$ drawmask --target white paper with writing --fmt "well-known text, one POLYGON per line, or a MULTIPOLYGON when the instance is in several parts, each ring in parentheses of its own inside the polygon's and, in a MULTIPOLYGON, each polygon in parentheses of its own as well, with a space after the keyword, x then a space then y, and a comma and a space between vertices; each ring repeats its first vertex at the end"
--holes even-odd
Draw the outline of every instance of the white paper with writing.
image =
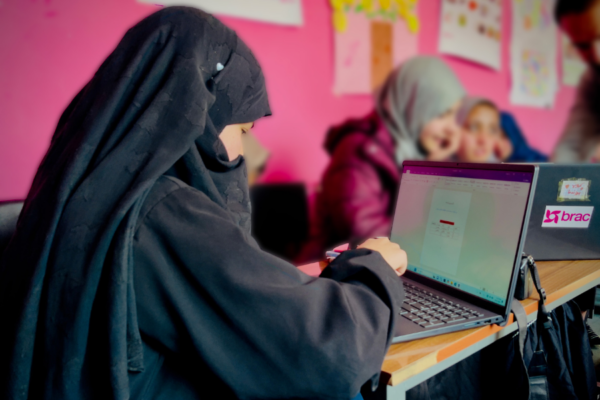
POLYGON ((590 182, 587 180, 569 180, 561 182, 562 184, 559 196, 561 199, 578 200, 586 200, 588 195, 589 185, 590 182))
POLYGON ((439 41, 438 50, 442 53, 458 56, 487 66, 496 70, 501 70, 502 13, 502 0, 470 1, 442 0, 439 41))
POLYGON ((301 0, 137 0, 146 3, 158 4, 166 6, 173 6, 177 5, 197 7, 209 13, 225 15, 278 24, 299 26, 303 24, 302 9, 302 5, 301 0))
POLYGON ((510 50, 511 58, 511 85, 510 100, 513 105, 522 105, 542 108, 553 107, 556 93, 558 89, 557 47, 557 29, 553 14, 555 6, 555 0, 516 0, 511 2, 512 14, 512 30, 510 50))

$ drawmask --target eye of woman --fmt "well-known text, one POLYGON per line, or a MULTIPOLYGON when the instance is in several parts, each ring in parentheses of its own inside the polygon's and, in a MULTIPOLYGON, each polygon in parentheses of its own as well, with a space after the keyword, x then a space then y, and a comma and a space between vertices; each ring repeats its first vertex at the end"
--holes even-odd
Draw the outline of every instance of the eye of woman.
POLYGON ((241 124, 240 126, 242 133, 242 134, 246 134, 250 133, 251 129, 254 127, 254 123, 250 124, 241 124))
POLYGON ((478 131, 479 127, 479 124, 476 122, 469 122, 466 127, 468 132, 474 132, 478 131))
POLYGON ((494 125, 491 129, 491 133, 495 136, 501 136, 501 130, 499 126, 494 125))

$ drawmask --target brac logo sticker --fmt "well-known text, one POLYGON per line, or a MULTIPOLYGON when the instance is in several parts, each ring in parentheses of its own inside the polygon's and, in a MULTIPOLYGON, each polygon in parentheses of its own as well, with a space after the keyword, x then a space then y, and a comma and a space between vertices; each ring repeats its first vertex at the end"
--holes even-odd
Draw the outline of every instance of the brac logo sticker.
POLYGON ((547 206, 545 212, 542 222, 542 227, 547 228, 588 228, 590 222, 594 207, 564 206, 547 206))

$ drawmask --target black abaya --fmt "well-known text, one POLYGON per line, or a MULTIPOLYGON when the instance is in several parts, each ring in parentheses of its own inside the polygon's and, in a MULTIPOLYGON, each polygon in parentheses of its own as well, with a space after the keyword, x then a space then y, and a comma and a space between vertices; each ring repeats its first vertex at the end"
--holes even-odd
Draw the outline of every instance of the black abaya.
MULTIPOLYGON (((105 399, 152 398, 170 388, 207 386, 212 376, 217 385, 237 397, 344 397, 378 370, 392 333, 394 314, 390 309, 402 296, 399 280, 378 254, 348 253, 325 272, 326 279, 309 279, 293 267, 260 251, 250 237, 250 209, 243 157, 230 162, 218 135, 226 125, 251 122, 270 113, 262 72, 251 52, 237 36, 213 17, 192 8, 174 7, 160 10, 132 28, 62 115, 47 154, 37 172, 14 235, 0 263, 0 317, 2 324, 0 347, 0 397, 11 399, 105 399), (242 367, 235 370, 240 381, 232 381, 233 365, 242 367)), ((203 397, 195 388, 190 396, 203 397)))
POLYGON ((139 325, 148 352, 161 354, 155 365, 138 377, 139 386, 150 386, 159 398, 168 398, 176 393, 179 400, 200 399, 213 386, 225 398, 283 399, 290 398, 350 399, 357 393, 361 385, 379 371, 390 339, 392 318, 389 309, 399 298, 398 278, 378 253, 363 249, 341 256, 324 273, 329 279, 309 277, 286 262, 260 250, 250 236, 231 221, 228 214, 215 205, 206 202, 203 194, 175 179, 161 177, 151 192, 141 212, 134 243, 134 273, 139 325), (181 379, 186 373, 191 374, 183 385, 181 379))

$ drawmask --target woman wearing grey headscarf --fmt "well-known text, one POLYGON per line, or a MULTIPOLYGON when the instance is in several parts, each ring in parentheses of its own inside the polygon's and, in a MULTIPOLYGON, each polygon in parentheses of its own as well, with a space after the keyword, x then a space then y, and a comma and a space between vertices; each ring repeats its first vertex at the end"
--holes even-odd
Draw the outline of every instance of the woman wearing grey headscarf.
POLYGON ((320 256, 323 250, 340 243, 389 234, 402 161, 407 160, 446 160, 456 152, 460 141, 460 130, 455 119, 456 110, 465 94, 463 87, 451 69, 440 59, 428 56, 411 58, 392 73, 375 96, 375 110, 365 117, 347 121, 328 132, 324 146, 331 156, 331 161, 323 177, 321 191, 317 199, 317 222, 313 240, 299 262, 320 256))
POLYGON ((455 117, 461 99, 465 94, 463 86, 450 68, 440 59, 429 56, 419 56, 411 59, 392 72, 382 87, 376 94, 376 112, 383 125, 394 141, 394 153, 398 167, 405 160, 427 159, 439 161, 447 159, 457 150, 460 136, 455 117))

